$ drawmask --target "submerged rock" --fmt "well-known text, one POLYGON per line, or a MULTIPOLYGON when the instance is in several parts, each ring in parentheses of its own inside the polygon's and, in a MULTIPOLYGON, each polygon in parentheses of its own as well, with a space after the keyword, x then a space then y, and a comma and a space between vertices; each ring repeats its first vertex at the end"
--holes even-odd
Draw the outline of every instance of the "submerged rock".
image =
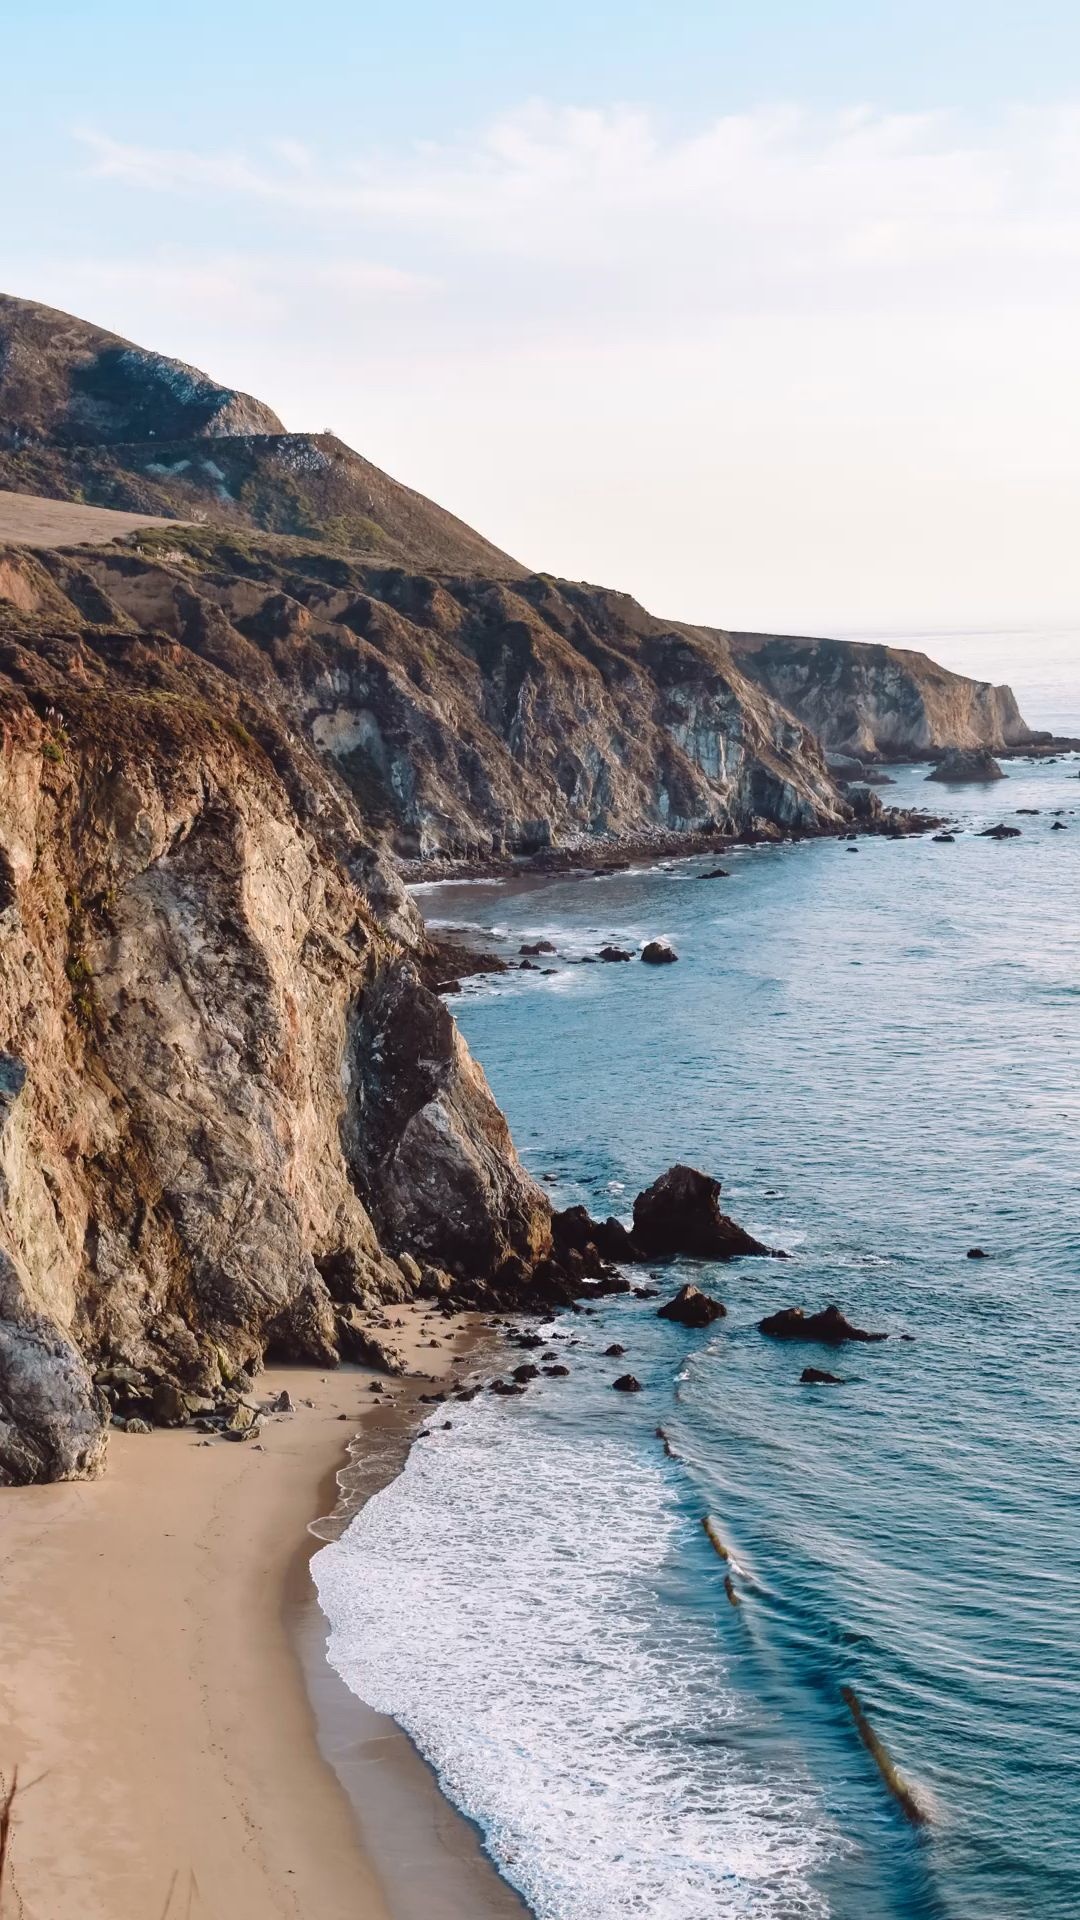
POLYGON ((637 1197, 634 1203, 633 1240, 649 1258, 687 1256, 709 1259, 728 1259, 742 1255, 767 1256, 771 1251, 722 1213, 719 1203, 721 1182, 689 1166, 676 1164, 637 1197))
POLYGON ((657 1317, 665 1318, 690 1328, 702 1328, 711 1324, 717 1319, 726 1315, 726 1308, 724 1304, 692 1285, 684 1285, 673 1298, 657 1310, 657 1317))
POLYGON ((758 1331, 770 1337, 779 1339, 810 1340, 830 1344, 839 1344, 847 1341, 864 1342, 880 1342, 889 1337, 885 1332, 870 1332, 854 1326, 834 1303, 816 1313, 807 1314, 799 1307, 785 1309, 766 1317, 758 1323, 758 1331))
POLYGON ((800 1384, 824 1385, 833 1384, 846 1384, 844 1378, 823 1370, 808 1366, 802 1372, 800 1376, 800 1384))
POLYGON ((1003 823, 999 823, 991 828, 982 830, 978 837, 988 837, 999 841, 1013 837, 1020 837, 1021 830, 1003 823))

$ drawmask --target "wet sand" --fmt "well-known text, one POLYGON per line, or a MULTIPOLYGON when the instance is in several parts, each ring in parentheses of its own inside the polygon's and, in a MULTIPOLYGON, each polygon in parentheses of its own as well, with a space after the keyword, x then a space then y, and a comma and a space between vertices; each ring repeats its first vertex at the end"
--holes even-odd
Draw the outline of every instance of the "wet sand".
MULTIPOLYGON (((349 1694, 322 1657, 325 1631, 307 1571, 313 1518, 333 1507, 346 1439, 371 1434, 374 1474, 395 1471, 422 1382, 388 1383, 398 1405, 375 1415, 368 1371, 272 1368, 256 1384, 259 1397, 289 1386, 296 1414, 266 1421, 257 1443, 203 1445, 190 1430, 112 1436, 107 1474, 96 1482, 0 1492, 0 1774, 21 1776, 0 1910, 7 1920, 415 1920, 487 1920, 524 1911, 489 1867, 472 1828, 451 1809, 403 1735, 349 1694)), ((462 1331, 449 1343, 445 1320, 422 1332, 419 1310, 393 1310, 410 1321, 407 1338, 395 1333, 412 1367, 448 1374, 462 1331)))

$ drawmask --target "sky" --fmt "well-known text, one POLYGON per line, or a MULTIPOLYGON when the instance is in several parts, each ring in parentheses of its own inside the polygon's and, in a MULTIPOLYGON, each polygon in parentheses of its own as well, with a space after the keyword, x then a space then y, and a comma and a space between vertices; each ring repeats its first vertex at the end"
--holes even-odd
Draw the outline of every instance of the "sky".
POLYGON ((34 10, 7 0, 0 130, 0 287, 80 314, 268 400, 292 430, 328 429, 534 567, 629 590, 660 615, 752 629, 900 635, 1080 625, 1076 525, 1080 496, 1080 14, 1074 2, 677 0, 655 3, 311 0, 306 9, 272 0, 193 0, 155 13, 129 0, 42 0, 34 10))

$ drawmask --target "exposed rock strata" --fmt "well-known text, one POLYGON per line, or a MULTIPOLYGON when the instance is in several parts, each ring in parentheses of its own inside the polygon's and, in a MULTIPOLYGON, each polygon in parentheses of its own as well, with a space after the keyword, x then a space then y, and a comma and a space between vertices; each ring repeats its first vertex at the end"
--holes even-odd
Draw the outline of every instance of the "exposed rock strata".
POLYGON ((992 753, 1024 745, 1032 738, 1010 688, 970 679, 945 669, 920 652, 881 644, 734 633, 731 637, 734 656, 743 671, 814 730, 829 753, 864 760, 925 758, 953 748, 988 748, 992 753))
POLYGON ((422 985, 409 953, 379 925, 343 854, 363 829, 344 796, 249 691, 240 722, 234 682, 176 641, 145 642, 136 632, 54 626, 12 621, 0 645, 0 1480, 28 1480, 93 1472, 101 1462, 109 1404, 90 1380, 95 1366, 122 1364, 189 1392, 212 1392, 268 1349, 330 1362, 341 1346, 340 1302, 362 1308, 411 1295, 417 1283, 393 1255, 413 1248, 462 1274, 525 1270, 550 1251, 549 1203, 518 1166, 503 1118, 443 1006, 422 985))

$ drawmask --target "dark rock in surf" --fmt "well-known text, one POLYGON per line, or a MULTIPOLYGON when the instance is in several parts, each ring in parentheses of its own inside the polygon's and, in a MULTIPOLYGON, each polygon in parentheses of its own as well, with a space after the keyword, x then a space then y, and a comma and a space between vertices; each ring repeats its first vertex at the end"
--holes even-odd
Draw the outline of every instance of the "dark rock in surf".
POLYGON ((653 940, 646 943, 641 952, 641 959, 644 963, 655 966, 672 964, 678 961, 679 957, 676 951, 668 942, 660 940, 653 940))
POLYGON ((970 1260, 982 1260, 989 1257, 985 1249, 977 1246, 968 1249, 966 1257, 970 1260))
POLYGON ((539 1377, 539 1369, 535 1364, 525 1363, 512 1370, 511 1378, 519 1384, 526 1384, 539 1377))
POLYGON ((800 1376, 800 1384, 820 1385, 845 1384, 844 1377, 834 1375, 827 1371, 808 1366, 803 1371, 800 1376))
POLYGON ((1020 837, 1021 830, 1003 823, 999 823, 993 827, 981 831, 978 837, 985 837, 1000 840, 1015 837, 1020 837))
POLYGON ((636 1393, 642 1390, 641 1383, 631 1374, 626 1374, 616 1379, 612 1384, 614 1390, 626 1393, 636 1393))
POLYGON ((556 949, 553 943, 544 939, 535 942, 522 944, 519 948, 519 955, 533 957, 546 954, 554 954, 556 949))
POLYGON ((608 1346, 604 1351, 604 1357, 622 1357, 625 1352, 625 1348, 620 1344, 616 1342, 608 1346))
POLYGON ((681 1163, 669 1169, 648 1189, 639 1194, 634 1202, 633 1239, 649 1258, 687 1256, 709 1259, 728 1259, 741 1255, 768 1256, 771 1250, 743 1230, 719 1209, 720 1181, 681 1163))
POLYGON ((628 962, 633 958, 632 953, 611 945, 606 945, 599 950, 599 961, 610 963, 628 962))
POLYGON ((730 877, 730 871, 719 867, 707 871, 697 876, 703 880, 712 880, 730 877))
POLYGON ((954 748, 945 752, 930 773, 926 776, 927 780, 950 784, 970 782, 983 782, 1005 778, 1004 772, 987 747, 970 749, 954 748))
POLYGON ((769 1337, 790 1340, 810 1340, 830 1344, 839 1344, 846 1341, 879 1342, 889 1338, 885 1332, 872 1332, 855 1327, 834 1303, 820 1311, 809 1315, 798 1307, 782 1310, 758 1322, 758 1330, 769 1337))
POLYGON ((723 1303, 709 1296, 693 1285, 684 1285, 673 1298, 657 1310, 657 1316, 672 1321, 689 1328, 704 1328, 727 1314, 723 1303))

